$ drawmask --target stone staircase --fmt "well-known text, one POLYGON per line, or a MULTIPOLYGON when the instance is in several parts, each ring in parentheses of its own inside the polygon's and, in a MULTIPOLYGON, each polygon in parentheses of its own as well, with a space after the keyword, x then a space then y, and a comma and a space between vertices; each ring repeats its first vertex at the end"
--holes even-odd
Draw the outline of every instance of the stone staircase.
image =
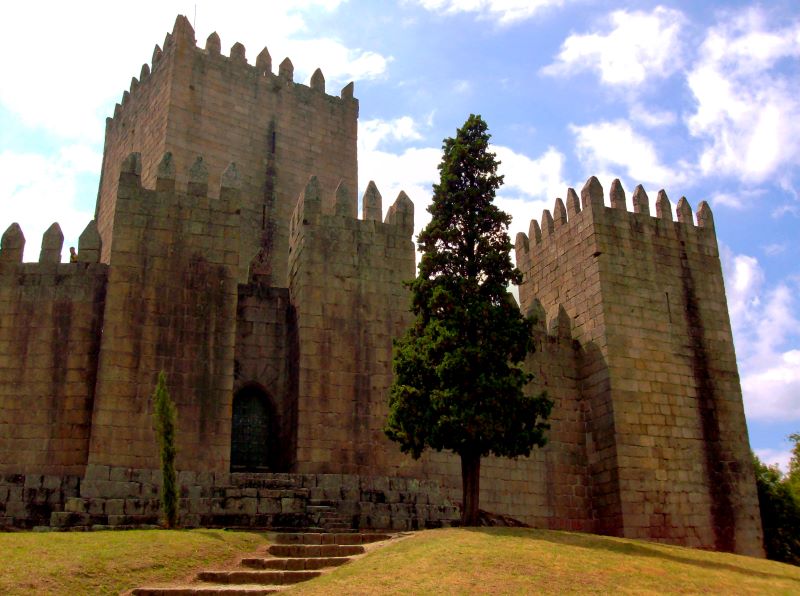
POLYGON ((327 532, 336 533, 353 532, 352 525, 352 519, 339 511, 339 505, 336 501, 327 499, 310 499, 306 507, 306 511, 313 526, 327 532))
MULTIPOLYGON (((274 535, 273 542, 264 552, 243 558, 236 569, 200 571, 192 583, 181 585, 136 588, 129 593, 135 596, 187 596, 191 595, 270 594, 279 591, 289 585, 309 580, 349 562, 354 558, 365 553, 368 545, 393 539, 393 535, 377 533, 360 533, 352 532, 314 532, 280 533, 274 535)), ((325 516, 327 510, 320 513, 325 516)))

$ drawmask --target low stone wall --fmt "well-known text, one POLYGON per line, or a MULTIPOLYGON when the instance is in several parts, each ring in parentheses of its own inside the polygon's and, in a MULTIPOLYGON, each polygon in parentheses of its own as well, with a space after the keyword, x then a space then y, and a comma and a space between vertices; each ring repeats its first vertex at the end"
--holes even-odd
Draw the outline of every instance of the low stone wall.
MULTIPOLYGON (((459 519, 459 510, 448 498, 438 483, 414 479, 332 474, 233 474, 182 472, 178 475, 179 487, 179 524, 184 527, 322 528, 329 529, 381 529, 404 530, 449 526, 459 519)), ((160 471, 89 465, 85 479, 18 475, 0 477, 0 526, 26 528, 45 525, 65 529, 98 529, 154 526, 160 522, 160 471)))
POLYGON ((79 493, 80 478, 76 476, 6 474, 0 476, 0 528, 30 528, 49 525, 51 516, 55 512, 63 511, 64 505, 67 499, 77 497, 79 493))

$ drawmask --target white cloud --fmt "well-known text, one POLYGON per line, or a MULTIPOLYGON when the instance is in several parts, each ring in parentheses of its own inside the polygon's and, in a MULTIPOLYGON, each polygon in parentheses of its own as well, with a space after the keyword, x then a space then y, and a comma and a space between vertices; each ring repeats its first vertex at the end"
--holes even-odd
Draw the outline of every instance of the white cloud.
POLYGON ((630 116, 631 120, 649 128, 656 128, 668 126, 674 124, 677 120, 675 113, 670 111, 661 111, 650 108, 646 108, 639 103, 633 105, 630 111, 630 116))
POLYGON ((710 199, 711 204, 715 206, 724 206, 736 210, 741 210, 745 208, 745 206, 740 195, 736 195, 729 193, 721 193, 723 192, 712 195, 710 199))
POLYGON ((466 94, 472 91, 472 85, 469 81, 465 80, 460 80, 455 83, 453 87, 453 92, 457 94, 466 94))
POLYGON ((758 182, 781 172, 783 166, 800 164, 800 103, 796 91, 800 81, 797 70, 780 68, 782 60, 800 58, 800 22, 794 22, 783 28, 771 26, 758 8, 751 8, 738 14, 708 31, 699 51, 699 58, 687 75, 688 85, 696 100, 696 109, 686 120, 691 134, 704 140, 705 144, 699 164, 703 174, 732 175, 748 182, 758 182))
POLYGON ((417 0, 418 4, 430 11, 447 14, 464 13, 476 13, 480 18, 492 20, 502 25, 507 25, 528 19, 547 8, 563 6, 567 0, 417 0))
POLYGON ((359 186, 362 193, 371 179, 375 182, 383 198, 384 218, 389 207, 395 200, 400 191, 405 191, 415 205, 414 230, 414 238, 429 221, 430 217, 426 210, 432 196, 432 184, 438 180, 437 166, 441 158, 441 150, 434 148, 409 148, 399 153, 376 150, 369 151, 359 148, 359 186))
POLYGON ((783 473, 787 473, 789 469, 789 462, 792 456, 792 452, 790 449, 782 450, 766 448, 762 449, 754 449, 754 451, 762 463, 771 466, 777 466, 783 473))
POLYGON ((552 210, 556 197, 565 195, 568 185, 564 180, 564 155, 551 146, 540 156, 534 159, 503 146, 492 146, 500 162, 499 173, 504 175, 504 184, 499 191, 496 202, 498 206, 512 217, 509 233, 513 243, 518 232, 528 233, 530 219, 540 218, 543 209, 548 208, 552 210))
POLYGON ((422 138, 417 129, 417 123, 409 116, 403 116, 390 120, 375 119, 371 120, 362 120, 358 122, 359 155, 364 151, 374 151, 384 140, 403 141, 418 140, 422 138))
POLYGON ((769 256, 773 256, 784 253, 787 248, 787 243, 770 243, 763 247, 764 253, 769 256))
POLYGON ((145 9, 128 8, 115 14, 109 10, 107 2, 86 2, 81 4, 82 19, 76 18, 75 6, 65 2, 17 3, 4 7, 3 22, 15 24, 5 28, 0 39, 0 52, 5 56, 24 55, 24 59, 0 60, 0 102, 28 126, 39 127, 64 138, 93 143, 103 138, 104 120, 129 84, 132 76, 138 76, 142 63, 149 63, 155 43, 162 44, 167 31, 171 31, 176 14, 196 8, 196 37, 201 48, 210 33, 215 30, 221 35, 224 54, 237 40, 246 46, 248 60, 253 64, 258 53, 266 44, 273 58, 274 71, 285 56, 291 56, 297 81, 306 81, 317 67, 321 67, 332 89, 353 79, 375 78, 384 72, 390 59, 372 51, 346 47, 341 41, 331 38, 301 39, 307 32, 306 12, 315 10, 331 11, 341 4, 340 0, 310 0, 290 3, 254 3, 232 0, 223 4, 202 0, 193 4, 172 0, 150 5, 145 9))
POLYGON ((370 51, 348 48, 336 39, 322 39, 310 40, 290 40, 286 42, 286 51, 296 69, 295 80, 307 83, 316 67, 320 67, 328 83, 332 84, 326 88, 327 93, 335 95, 339 92, 334 86, 343 85, 352 80, 356 81, 375 78, 383 74, 392 58, 370 51))
POLYGON ((504 184, 500 192, 504 195, 508 195, 513 192, 520 193, 528 199, 534 198, 554 200, 559 193, 564 193, 567 187, 563 177, 564 162, 565 156, 551 146, 542 155, 535 159, 530 158, 507 147, 501 146, 491 147, 500 162, 499 173, 504 175, 504 184))
POLYGON ((800 322, 797 317, 797 284, 788 279, 770 287, 765 283, 766 277, 757 259, 747 255, 736 255, 723 245, 721 252, 729 309, 739 365, 745 408, 748 419, 771 420, 799 420, 800 416, 800 322))
POLYGON ((415 204, 415 236, 429 220, 429 216, 425 210, 430 201, 432 193, 431 186, 438 178, 437 166, 441 158, 441 149, 431 147, 413 148, 406 148, 399 152, 393 152, 380 148, 388 141, 402 144, 422 139, 418 124, 411 116, 404 116, 389 120, 374 119, 359 122, 358 141, 359 169, 359 189, 362 194, 370 181, 374 181, 382 196, 384 217, 389 207, 394 201, 400 191, 404 191, 415 204))
POLYGON ((685 180, 688 174, 685 169, 675 170, 662 164, 651 141, 635 132, 628 121, 622 120, 600 122, 582 126, 571 125, 570 129, 575 136, 576 152, 586 170, 596 173, 608 170, 620 169, 636 184, 650 184, 661 187, 669 183, 679 183, 685 180))
POLYGON ((757 372, 749 372, 742 377, 742 388, 748 408, 748 417, 778 420, 796 420, 800 418, 800 350, 791 350, 777 355, 772 365, 757 372))
MULTIPOLYGON (((359 129, 359 186, 362 193, 370 180, 374 180, 383 197, 384 214, 400 190, 404 190, 415 204, 415 235, 428 223, 430 217, 426 210, 432 197, 432 185, 439 180, 438 165, 442 157, 441 149, 436 147, 407 148, 398 153, 379 149, 382 143, 389 139, 400 142, 416 141, 421 138, 416 121, 407 115, 393 120, 372 120, 361 122, 359 129)), ((499 173, 506 177, 497 197, 497 205, 513 217, 510 233, 513 238, 517 231, 527 232, 530 219, 539 216, 543 208, 551 208, 556 196, 563 195, 567 187, 563 178, 564 156, 552 147, 534 159, 504 146, 494 145, 490 149, 495 152, 500 163, 499 173)))
POLYGON ((93 216, 93 212, 79 207, 77 203, 78 177, 87 174, 97 175, 102 157, 83 146, 70 146, 61 150, 58 155, 51 157, 33 154, 23 154, 6 151, 0 153, 0 209, 5 223, 18 222, 26 239, 24 259, 28 261, 38 260, 42 234, 55 220, 59 223, 65 238, 62 254, 65 259, 70 245, 76 246, 78 237, 93 216))
POLYGON ((709 200, 712 206, 723 206, 735 210, 745 210, 757 205, 762 201, 767 193, 764 188, 754 187, 756 188, 748 188, 745 187, 736 189, 736 193, 719 191, 711 196, 709 200))
POLYGON ((658 6, 651 12, 617 10, 609 16, 611 32, 604 34, 600 33, 576 34, 570 35, 563 43, 555 62, 542 69, 544 75, 565 76, 584 70, 597 71, 602 82, 611 85, 639 85, 649 78, 661 78, 669 76, 681 67, 683 57, 679 38, 686 19, 680 11, 658 6))

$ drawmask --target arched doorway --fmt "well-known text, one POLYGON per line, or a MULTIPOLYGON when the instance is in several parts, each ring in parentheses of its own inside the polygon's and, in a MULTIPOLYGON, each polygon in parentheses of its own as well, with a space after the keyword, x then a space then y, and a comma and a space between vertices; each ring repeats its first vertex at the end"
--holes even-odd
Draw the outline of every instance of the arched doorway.
POLYGON ((275 415, 273 406, 266 392, 256 386, 246 386, 235 393, 233 401, 231 447, 231 472, 271 472, 271 463, 274 458, 270 448, 275 439, 275 415))

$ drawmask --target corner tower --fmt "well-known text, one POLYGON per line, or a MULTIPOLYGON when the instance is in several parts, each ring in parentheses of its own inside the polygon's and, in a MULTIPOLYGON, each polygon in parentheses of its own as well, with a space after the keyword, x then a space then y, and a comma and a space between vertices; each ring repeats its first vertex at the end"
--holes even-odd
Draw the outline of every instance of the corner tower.
POLYGON ((545 209, 540 223, 532 220, 528 237, 521 233, 516 240, 517 262, 525 277, 520 292, 522 310, 538 309, 538 300, 550 314, 562 304, 573 321, 573 334, 582 346, 580 369, 581 387, 587 414, 587 454, 592 491, 593 515, 597 532, 763 556, 760 521, 739 381, 712 213, 706 202, 700 203, 695 226, 690 204, 682 197, 674 222, 671 204, 663 191, 659 192, 656 217, 650 216, 648 198, 640 185, 633 196, 634 213, 627 212, 624 190, 616 179, 611 187, 609 208, 604 205, 603 189, 593 176, 578 195, 569 188, 566 204, 558 198, 552 214, 545 209))
MULTIPOLYGON (((272 73, 272 60, 266 47, 258 54, 254 66, 248 63, 243 44, 233 44, 228 56, 222 55, 219 36, 212 32, 203 49, 197 47, 192 26, 184 16, 179 16, 162 47, 155 47, 150 65, 143 64, 139 78, 134 78, 106 125, 104 157, 96 211, 97 226, 103 241, 102 261, 108 263, 112 255, 114 219, 121 162, 133 151, 142 154, 142 184, 153 188, 160 157, 169 151, 178 163, 190 164, 201 154, 210 172, 209 189, 220 188, 219 174, 233 161, 242 173, 242 190, 239 281, 247 282, 247 267, 258 254, 256 273, 268 276, 272 286, 287 286, 288 223, 296 201, 311 173, 327 188, 334 188, 341 180, 350 188, 357 188, 356 147, 358 107, 351 83, 336 97, 325 94, 325 77, 317 69, 309 86, 294 83, 292 62, 287 58, 281 63, 277 75, 272 73)), ((188 183, 185 173, 179 171, 177 183, 180 188, 188 183)))

